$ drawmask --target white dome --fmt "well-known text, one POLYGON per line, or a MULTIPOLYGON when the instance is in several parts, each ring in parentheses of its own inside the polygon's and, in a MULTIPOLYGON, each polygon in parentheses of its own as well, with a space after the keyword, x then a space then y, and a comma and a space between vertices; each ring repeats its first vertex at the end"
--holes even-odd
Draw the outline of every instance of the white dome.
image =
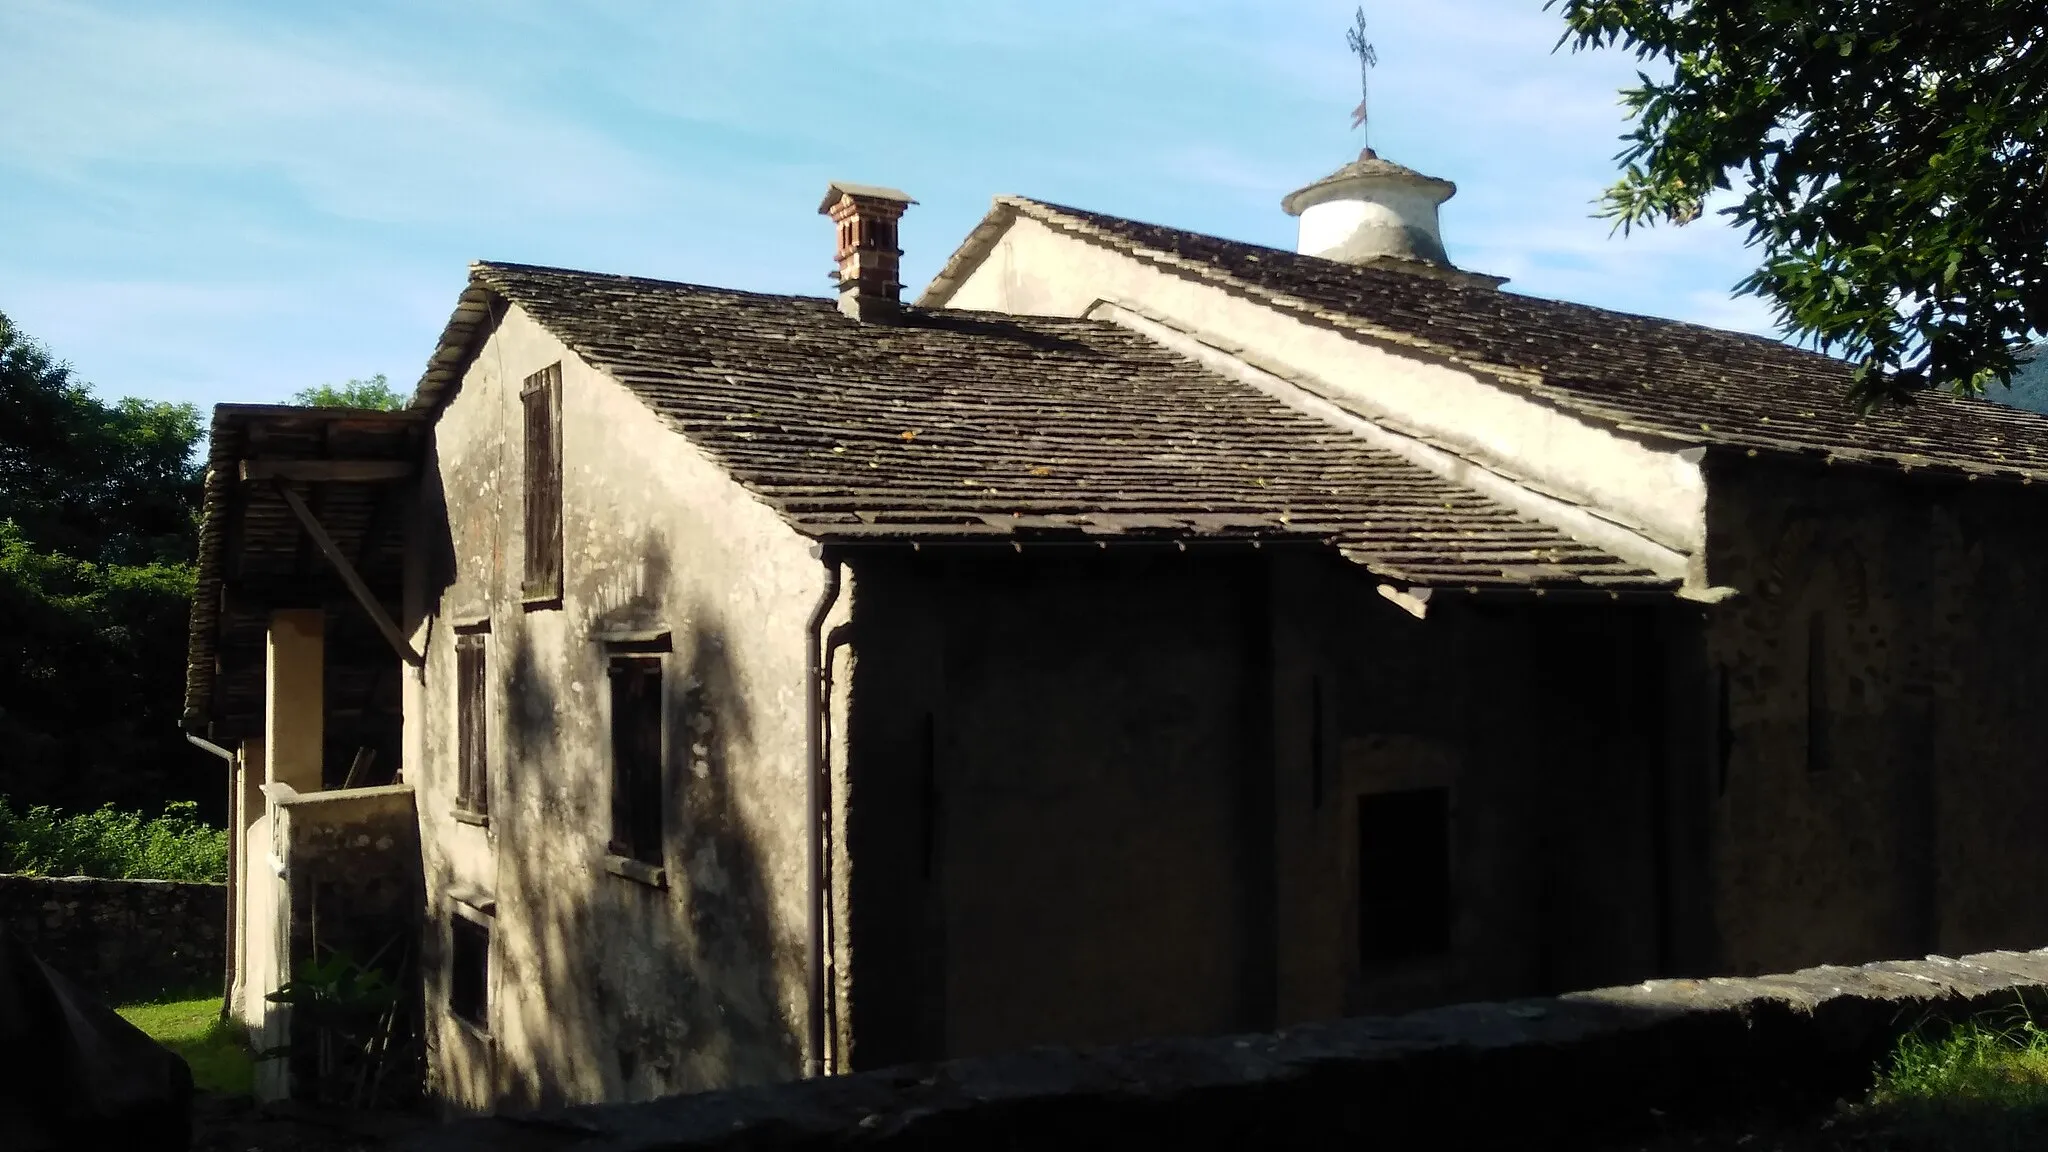
POLYGON ((1287 212, 1300 218, 1297 252, 1358 265, 1385 259, 1409 260, 1450 267, 1439 231, 1439 207, 1457 191, 1451 182, 1431 177, 1382 159, 1368 148, 1352 163, 1286 197, 1281 204, 1287 212))

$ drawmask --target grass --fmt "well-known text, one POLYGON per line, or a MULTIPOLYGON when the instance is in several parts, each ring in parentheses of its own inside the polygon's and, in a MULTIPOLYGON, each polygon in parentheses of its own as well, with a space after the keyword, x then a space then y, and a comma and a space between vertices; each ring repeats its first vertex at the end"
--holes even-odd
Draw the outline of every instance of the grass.
POLYGON ((197 806, 189 801, 170 803, 161 815, 150 817, 109 807, 70 815, 42 805, 16 811, 0 796, 0 871, 29 875, 223 882, 227 871, 227 832, 197 820, 197 806))
POLYGON ((164 1001, 118 1007, 118 1014, 187 1061, 198 1090, 226 1095, 248 1095, 252 1089, 252 1061, 239 1024, 220 1020, 221 998, 216 996, 164 1001))
POLYGON ((1875 1074, 1872 1087, 1855 1102, 1843 1102, 1826 1115, 1800 1119, 1730 1116, 1724 1122, 1697 1129, 1672 1131, 1648 1142, 1632 1141, 1620 1146, 1636 1152, 2014 1152, 2048 1152, 2048 1029, 2037 1024, 2023 1004, 2004 1013, 1983 1015, 1951 1025, 1934 1020, 1900 1039, 1875 1074))
POLYGON ((1855 1125, 1889 1137, 1891 1147, 1935 1150, 1960 1149, 1985 1150, 2048 1148, 2048 1033, 2022 1008, 2004 1017, 1978 1017, 1941 1032, 1917 1032, 1902 1038, 1865 1104, 1851 1110, 1855 1125))

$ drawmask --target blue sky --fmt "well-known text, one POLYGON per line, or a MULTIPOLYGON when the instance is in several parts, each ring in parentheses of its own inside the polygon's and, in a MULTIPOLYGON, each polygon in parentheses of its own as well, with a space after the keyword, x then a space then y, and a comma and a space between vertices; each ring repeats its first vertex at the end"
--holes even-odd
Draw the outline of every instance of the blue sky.
MULTIPOLYGON (((833 231, 815 207, 831 178, 901 186, 920 200, 902 226, 906 283, 920 288, 1000 193, 1011 192, 1260 243, 1292 246, 1279 197, 1354 157, 1357 68, 1342 39, 1356 0, 952 0, 841 1, 415 0, 318 4, 6 0, 0 25, 0 308, 106 393, 188 401, 277 401, 308 385, 380 373, 410 387, 476 258, 548 263, 777 292, 826 293, 833 231)), ((1589 215, 1624 126, 1615 93, 1637 67, 1625 54, 1552 52, 1561 24, 1538 0, 1379 0, 1369 12, 1382 66, 1374 72, 1372 142, 1381 154, 1460 185, 1444 212, 1445 241, 1459 265, 1513 277, 1512 290, 1767 332, 1765 308, 1728 292, 1751 264, 1738 236, 1716 219, 1621 237, 1589 215)))

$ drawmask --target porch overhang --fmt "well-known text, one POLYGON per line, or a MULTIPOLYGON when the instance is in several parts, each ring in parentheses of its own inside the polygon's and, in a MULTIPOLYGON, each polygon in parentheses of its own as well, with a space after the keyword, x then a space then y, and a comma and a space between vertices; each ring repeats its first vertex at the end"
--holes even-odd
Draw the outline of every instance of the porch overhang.
POLYGON ((372 747, 385 741, 364 738, 395 729, 398 712, 397 670, 409 649, 394 623, 402 590, 404 503, 428 436, 428 413, 289 406, 221 405, 214 410, 203 501, 198 567, 189 625, 184 729, 225 748, 264 734, 266 637, 273 611, 322 608, 328 620, 325 707, 333 742, 372 747))

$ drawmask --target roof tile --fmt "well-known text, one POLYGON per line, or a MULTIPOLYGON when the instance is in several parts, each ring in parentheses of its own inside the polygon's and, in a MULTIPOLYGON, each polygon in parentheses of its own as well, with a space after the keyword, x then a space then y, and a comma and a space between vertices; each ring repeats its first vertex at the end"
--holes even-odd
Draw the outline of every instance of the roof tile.
POLYGON ((824 539, 982 539, 1044 536, 1326 540, 1375 572, 1396 580, 1467 585, 1667 586, 1671 582, 1528 518, 1108 323, 909 308, 898 322, 868 325, 845 317, 826 299, 754 294, 645 279, 487 262, 473 267, 473 283, 516 303, 592 365, 618 379, 803 533, 824 539))

